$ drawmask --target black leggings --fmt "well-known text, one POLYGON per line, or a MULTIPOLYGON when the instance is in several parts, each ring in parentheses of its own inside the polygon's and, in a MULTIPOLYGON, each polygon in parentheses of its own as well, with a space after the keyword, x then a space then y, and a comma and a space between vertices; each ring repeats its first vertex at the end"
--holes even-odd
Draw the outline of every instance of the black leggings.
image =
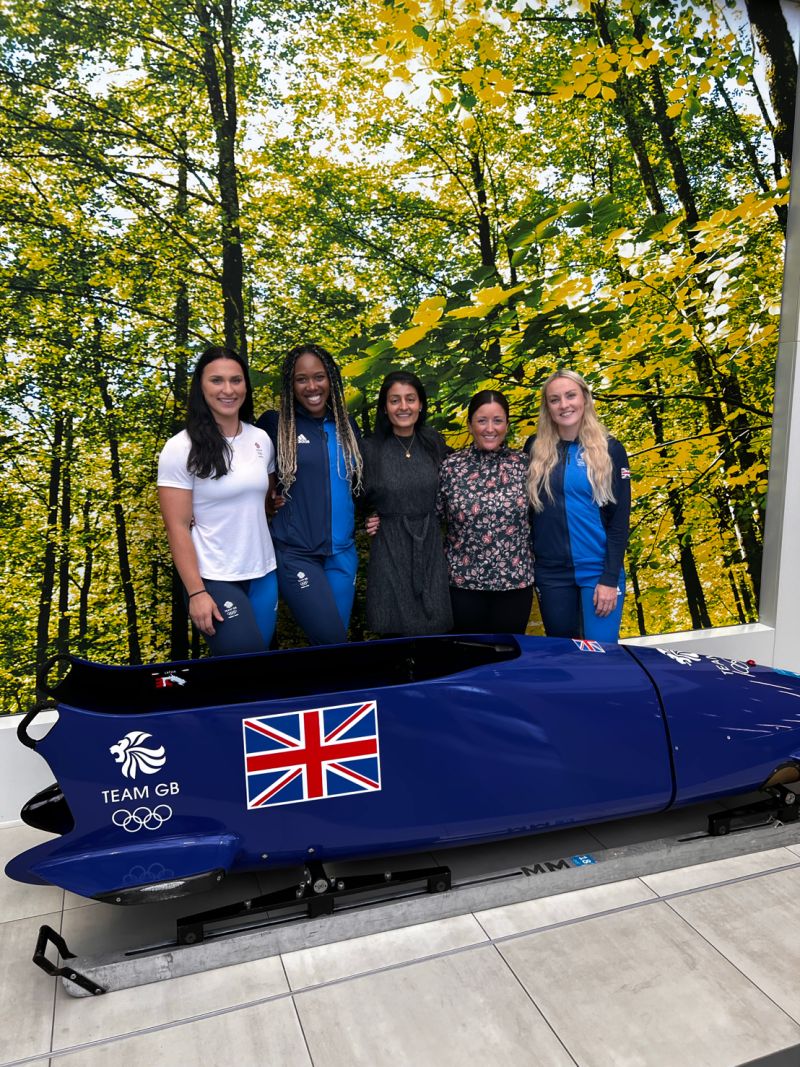
POLYGON ((531 613, 533 593, 533 587, 503 591, 470 590, 449 586, 454 622, 453 633, 525 633, 531 613))

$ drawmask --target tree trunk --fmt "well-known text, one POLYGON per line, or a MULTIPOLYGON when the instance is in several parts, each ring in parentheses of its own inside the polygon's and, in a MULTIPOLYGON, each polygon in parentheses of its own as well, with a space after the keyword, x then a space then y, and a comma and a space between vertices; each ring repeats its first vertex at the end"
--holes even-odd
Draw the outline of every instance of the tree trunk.
MULTIPOLYGON (((188 394, 188 347, 190 324, 190 307, 188 289, 185 276, 181 275, 178 280, 174 309, 175 325, 175 359, 173 383, 174 404, 171 435, 178 433, 183 426, 188 394)), ((183 585, 173 564, 170 568, 170 655, 172 659, 181 660, 189 658, 189 627, 183 585)), ((178 190, 175 208, 175 215, 183 218, 188 212, 188 180, 186 163, 182 159, 178 173, 178 190)), ((187 146, 185 133, 180 139, 182 151, 187 146)))
POLYGON ((485 178, 480 157, 476 151, 470 150, 469 159, 471 177, 476 199, 476 207, 478 222, 478 235, 482 266, 490 267, 497 273, 495 244, 492 237, 491 226, 488 211, 488 203, 485 178))
MULTIPOLYGON (((624 123, 629 142, 635 157, 638 170, 650 208, 654 214, 664 214, 666 209, 658 187, 653 167, 648 154, 641 125, 636 114, 631 92, 624 77, 615 82, 616 97, 614 104, 624 123)), ((605 4, 594 0, 591 9, 599 39, 608 47, 615 48, 615 44, 609 28, 605 4)))
POLYGON ((798 64, 792 39, 779 0, 746 0, 747 12, 767 64, 767 77, 772 105, 776 116, 774 141, 777 152, 791 164, 797 85, 798 64))
POLYGON ((62 450, 64 434, 64 419, 60 413, 56 413, 54 421, 54 434, 50 460, 50 466, 44 554, 39 592, 36 637, 36 661, 39 665, 47 658, 49 650, 49 628, 56 572, 56 551, 59 511, 58 506, 61 477, 62 450))
POLYGON ((628 560, 628 567, 634 598, 639 633, 642 637, 647 634, 646 624, 641 596, 641 592, 638 580, 638 568, 636 562, 629 553, 628 560))
POLYGON ((235 154, 237 126, 237 97, 235 79, 235 60, 232 41, 233 21, 233 0, 224 0, 218 5, 207 4, 202 0, 197 0, 195 9, 200 27, 202 47, 202 67, 214 129, 217 151, 217 179, 221 220, 222 262, 222 285, 225 345, 239 351, 243 358, 247 359, 247 344, 244 313, 243 284, 244 267, 241 241, 238 178, 235 154), (218 64, 218 55, 223 63, 221 73, 218 64))
MULTIPOLYGON (((718 431, 727 451, 743 471, 757 460, 747 442, 747 427, 740 414, 743 394, 736 374, 721 372, 712 352, 702 347, 691 353, 696 376, 706 396, 705 407, 709 429, 718 431), (726 416, 734 416, 733 425, 726 416)), ((687 238, 691 250, 694 242, 690 229, 698 223, 699 216, 693 191, 673 121, 667 115, 666 98, 660 78, 654 69, 647 76, 651 108, 659 136, 673 176, 674 186, 687 220, 687 238)), ((754 590, 758 590, 761 572, 763 516, 759 512, 754 519, 752 502, 745 489, 734 485, 727 490, 736 519, 741 543, 754 590)), ((619 88, 617 98, 630 137, 631 132, 636 140, 631 142, 638 160, 637 144, 644 146, 644 132, 633 86, 626 84, 619 88)), ((592 7, 599 38, 609 47, 617 48, 607 21, 604 3, 596 0, 592 7)), ((638 14, 634 19, 634 36, 641 42, 647 31, 644 19, 638 14)), ((646 190, 655 179, 648 159, 647 170, 640 175, 646 190)), ((699 264, 704 259, 704 255, 695 253, 695 259, 699 264)), ((703 279, 698 277, 698 285, 704 285, 703 279)), ((617 86, 626 81, 620 78, 617 86)), ((647 194, 652 206, 652 195, 647 194)))
MULTIPOLYGON (((697 224, 699 216, 693 192, 681 150, 676 137, 674 123, 667 113, 667 101, 662 82, 657 69, 653 67, 647 73, 656 126, 670 166, 677 195, 684 209, 687 230, 691 231, 697 224)), ((645 33, 645 28, 640 16, 634 18, 634 34, 640 43, 645 33)))
POLYGON ((82 514, 82 528, 84 552, 83 569, 79 592, 78 639, 78 647, 82 655, 86 655, 88 648, 88 606, 93 570, 93 557, 92 534, 90 523, 93 501, 92 490, 89 488, 84 499, 82 514))
MULTIPOLYGON (((678 540, 680 569, 686 593, 687 604, 693 628, 698 629, 706 628, 712 625, 708 610, 704 592, 694 557, 692 533, 685 531, 685 515, 681 492, 672 486, 667 491, 667 500, 673 526, 678 540)), ((662 446, 665 441, 662 418, 657 402, 652 398, 660 392, 658 383, 647 383, 646 388, 648 393, 652 394, 645 402, 656 443, 662 446)))
POLYGON ((56 651, 58 655, 66 655, 69 650, 70 620, 70 567, 71 553, 70 549, 71 501, 71 466, 73 447, 73 435, 72 418, 69 414, 65 419, 60 512, 58 575, 58 613, 56 651))
POLYGON ((135 593, 129 559, 127 525, 122 500, 123 483, 118 441, 113 418, 114 408, 105 375, 99 372, 98 379, 99 389, 107 417, 104 421, 110 453, 113 500, 113 513, 117 544, 119 568, 126 613, 129 656, 129 663, 134 664, 142 663, 138 626, 138 620, 135 593))

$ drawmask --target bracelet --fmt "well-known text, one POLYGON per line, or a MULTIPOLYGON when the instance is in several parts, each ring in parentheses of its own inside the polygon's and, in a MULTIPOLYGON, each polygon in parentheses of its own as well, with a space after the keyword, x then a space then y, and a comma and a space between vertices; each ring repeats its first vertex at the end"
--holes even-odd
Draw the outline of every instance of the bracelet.
POLYGON ((187 599, 190 599, 202 593, 206 593, 207 592, 206 588, 199 590, 188 595, 187 599))

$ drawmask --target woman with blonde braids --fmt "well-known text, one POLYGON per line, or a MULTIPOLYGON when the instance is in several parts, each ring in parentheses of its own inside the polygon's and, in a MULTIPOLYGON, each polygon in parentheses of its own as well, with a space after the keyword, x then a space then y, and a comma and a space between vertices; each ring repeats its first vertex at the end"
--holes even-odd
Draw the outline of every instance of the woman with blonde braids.
POLYGON ((624 598, 623 561, 629 534, 630 498, 630 473, 625 449, 598 420, 588 385, 579 374, 562 368, 548 378, 542 388, 537 433, 524 446, 531 456, 527 486, 532 510, 532 533, 535 562, 535 585, 546 635, 617 642, 624 598))
POLYGON ((312 645, 346 642, 358 562, 355 544, 353 491, 361 489, 362 463, 358 442, 358 430, 347 414, 340 372, 331 355, 320 345, 303 343, 292 349, 283 363, 280 409, 264 413, 256 424, 267 432, 277 451, 278 490, 273 499, 276 513, 271 524, 276 554, 279 591, 312 645))

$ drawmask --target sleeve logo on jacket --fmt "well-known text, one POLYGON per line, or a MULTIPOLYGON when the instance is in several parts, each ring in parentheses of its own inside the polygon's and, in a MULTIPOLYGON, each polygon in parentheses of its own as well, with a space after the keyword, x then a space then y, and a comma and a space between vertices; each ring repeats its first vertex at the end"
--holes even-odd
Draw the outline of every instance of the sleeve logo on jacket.
POLYGON ((620 477, 623 479, 630 479, 630 469, 626 467, 622 467, 620 470, 620 477))

